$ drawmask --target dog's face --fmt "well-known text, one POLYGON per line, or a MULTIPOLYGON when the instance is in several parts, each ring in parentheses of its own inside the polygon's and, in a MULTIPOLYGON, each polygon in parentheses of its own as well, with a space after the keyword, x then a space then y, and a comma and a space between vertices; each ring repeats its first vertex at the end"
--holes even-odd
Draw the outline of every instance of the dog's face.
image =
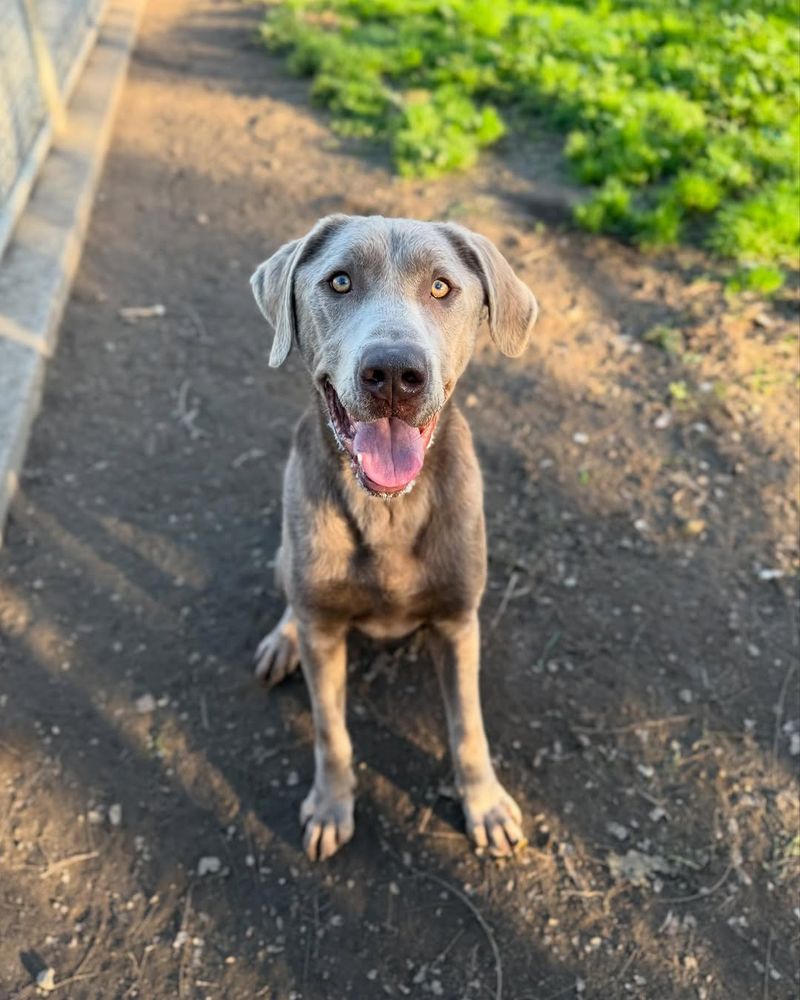
POLYGON ((340 215, 321 220, 305 238, 286 244, 257 269, 251 280, 257 303, 276 331, 269 364, 279 366, 296 343, 317 389, 326 400, 333 432, 340 446, 350 455, 356 477, 366 490, 381 497, 409 490, 421 470, 440 412, 469 361, 483 311, 487 308, 491 333, 502 352, 516 357, 524 349, 537 315, 537 302, 490 241, 454 224, 340 215))

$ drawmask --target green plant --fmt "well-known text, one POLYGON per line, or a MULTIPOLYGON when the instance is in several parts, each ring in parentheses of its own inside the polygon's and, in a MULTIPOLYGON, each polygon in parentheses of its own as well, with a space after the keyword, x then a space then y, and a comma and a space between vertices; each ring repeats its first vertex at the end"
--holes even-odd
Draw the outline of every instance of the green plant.
POLYGON ((679 356, 683 354, 685 345, 683 334, 681 330, 665 325, 656 325, 643 334, 642 338, 645 342, 657 347, 672 356, 679 356))
POLYGON ((397 170, 406 176, 429 176, 473 165, 480 149, 497 141, 512 121, 515 133, 544 125, 565 133, 565 154, 580 181, 596 189, 576 211, 577 222, 592 231, 608 231, 645 246, 663 246, 684 239, 700 240, 720 254, 744 263, 798 267, 800 252, 800 122, 798 106, 800 36, 795 0, 764 0, 757 7, 743 0, 398 0, 287 0, 267 14, 262 37, 270 47, 286 52, 291 70, 313 77, 312 97, 333 112, 333 125, 339 132, 389 143, 397 170))
POLYGON ((685 404, 689 401, 691 395, 691 391, 684 380, 670 382, 669 387, 670 398, 678 405, 685 404))
POLYGON ((746 291, 752 291, 768 296, 778 291, 784 285, 784 275, 780 268, 768 265, 757 265, 752 267, 738 269, 726 283, 726 291, 734 293, 746 291))

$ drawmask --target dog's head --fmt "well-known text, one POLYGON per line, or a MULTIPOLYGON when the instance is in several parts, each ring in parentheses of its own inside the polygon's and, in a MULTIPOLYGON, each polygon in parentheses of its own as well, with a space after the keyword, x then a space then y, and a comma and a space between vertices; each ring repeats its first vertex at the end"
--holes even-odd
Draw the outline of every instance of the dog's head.
POLYGON ((275 330, 269 365, 279 367, 295 344, 329 410, 330 423, 339 445, 349 453, 359 482, 372 493, 384 496, 406 491, 419 474, 440 413, 471 357, 478 327, 486 309, 492 338, 503 353, 517 357, 525 347, 538 313, 536 299, 489 240, 456 224, 337 215, 322 219, 305 237, 286 244, 256 270, 250 282, 259 308, 275 330))

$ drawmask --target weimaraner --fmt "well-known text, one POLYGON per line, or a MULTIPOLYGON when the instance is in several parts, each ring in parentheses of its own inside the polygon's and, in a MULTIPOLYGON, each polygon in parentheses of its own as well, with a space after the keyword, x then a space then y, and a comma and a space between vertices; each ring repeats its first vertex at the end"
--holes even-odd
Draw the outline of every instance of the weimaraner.
POLYGON ((315 732, 313 784, 301 807, 304 849, 311 860, 328 858, 352 837, 355 780, 345 715, 346 637, 352 627, 376 639, 399 638, 425 626, 444 698, 451 751, 468 833, 477 847, 496 855, 510 855, 524 843, 520 809, 498 780, 490 759, 479 697, 479 606, 486 581, 486 550, 481 477, 468 424, 450 396, 470 359, 481 319, 488 313, 490 335, 503 354, 517 357, 524 349, 537 316, 537 300, 490 241, 456 224, 335 214, 319 221, 305 237, 289 242, 258 267, 250 281, 257 303, 275 332, 268 364, 280 367, 295 345, 313 384, 313 401, 298 423, 284 476, 282 539, 275 566, 288 603, 279 622, 257 647, 256 674, 272 687, 301 665, 310 695, 315 732))

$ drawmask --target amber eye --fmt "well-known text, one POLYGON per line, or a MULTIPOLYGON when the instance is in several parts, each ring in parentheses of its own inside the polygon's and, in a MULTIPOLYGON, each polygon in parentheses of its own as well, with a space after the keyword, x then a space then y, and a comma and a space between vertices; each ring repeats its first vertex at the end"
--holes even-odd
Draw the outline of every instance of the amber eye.
POLYGON ((350 277, 345 273, 338 273, 331 278, 330 283, 331 288, 338 293, 345 293, 350 291, 352 286, 350 277))
POLYGON ((450 285, 441 278, 434 280, 431 287, 431 294, 434 298, 441 299, 447 296, 451 290, 450 285))

